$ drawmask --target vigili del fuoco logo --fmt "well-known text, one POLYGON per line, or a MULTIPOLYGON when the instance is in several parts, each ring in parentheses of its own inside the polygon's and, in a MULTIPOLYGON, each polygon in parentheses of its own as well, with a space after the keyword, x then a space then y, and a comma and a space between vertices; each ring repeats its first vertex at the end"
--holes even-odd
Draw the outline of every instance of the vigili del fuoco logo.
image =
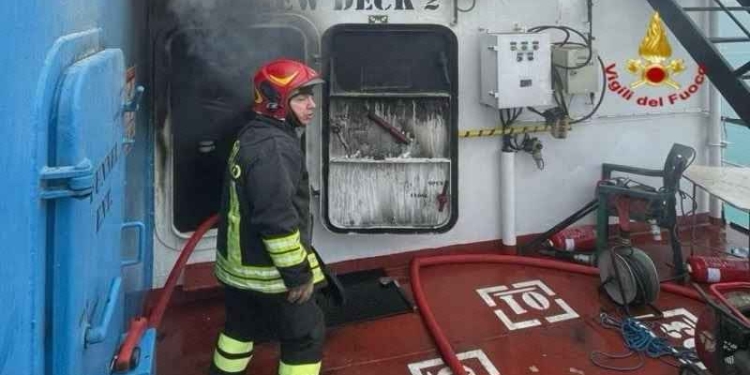
POLYGON ((605 68, 608 89, 627 101, 635 101, 639 106, 660 107, 677 104, 677 102, 687 100, 700 89, 706 79, 704 68, 699 66, 690 84, 683 88, 674 78, 687 70, 683 59, 669 59, 673 53, 658 11, 652 16, 645 36, 640 44, 639 51, 640 59, 628 59, 626 68, 629 74, 622 78, 617 70, 615 62, 605 68), (645 85, 655 87, 666 87, 671 93, 659 96, 637 95, 637 90, 645 85), (624 81, 628 78, 632 78, 629 83, 623 83, 620 79, 624 81))

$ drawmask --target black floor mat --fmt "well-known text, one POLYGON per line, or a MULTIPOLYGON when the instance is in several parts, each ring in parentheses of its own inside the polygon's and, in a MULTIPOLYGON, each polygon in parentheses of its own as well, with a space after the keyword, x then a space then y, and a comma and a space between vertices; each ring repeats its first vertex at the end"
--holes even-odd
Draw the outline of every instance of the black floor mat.
MULTIPOLYGON (((327 328, 335 327, 351 323, 377 319, 413 311, 413 305, 404 295, 395 281, 388 279, 384 270, 376 269, 345 274, 337 276, 345 288, 346 302, 343 306, 335 306, 323 294, 319 294, 318 303, 325 314, 327 328)), ((263 332, 254 341, 259 343, 268 341, 274 337, 273 332, 263 332)))
POLYGON ((346 303, 339 307, 332 306, 328 300, 318 300, 326 315, 326 322, 328 327, 333 327, 344 324, 375 319, 413 311, 412 303, 406 299, 396 282, 388 279, 384 270, 376 269, 340 275, 339 279, 345 288, 346 303), (381 284, 381 280, 387 281, 381 284))

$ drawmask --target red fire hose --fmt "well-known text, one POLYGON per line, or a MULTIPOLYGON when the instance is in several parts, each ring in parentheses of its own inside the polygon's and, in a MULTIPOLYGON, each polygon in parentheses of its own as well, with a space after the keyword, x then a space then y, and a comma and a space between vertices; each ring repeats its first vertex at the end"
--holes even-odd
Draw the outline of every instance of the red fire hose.
MULTIPOLYGON (((414 258, 411 264, 411 283, 413 294, 421 315, 439 349, 444 360, 456 375, 466 375, 466 374, 448 340, 438 325, 427 303, 422 289, 420 275, 420 267, 425 266, 452 264, 492 263, 519 265, 559 270, 593 276, 598 275, 598 268, 582 266, 553 260, 503 255, 485 254, 487 255, 463 255, 441 256, 422 258, 414 258)), ((134 318, 122 346, 115 358, 114 368, 116 372, 126 371, 137 366, 137 345, 141 337, 148 327, 158 329, 177 282, 190 256, 201 239, 218 221, 218 215, 213 215, 206 220, 196 229, 184 246, 177 260, 170 273, 157 302, 147 317, 134 318)), ((662 284, 662 290, 689 298, 702 301, 700 295, 695 291, 688 288, 672 284, 662 284)))
POLYGON ((199 225, 184 246, 178 258, 171 271, 159 297, 157 302, 147 315, 149 317, 137 317, 132 320, 124 341, 114 360, 114 368, 116 372, 122 372, 130 370, 137 366, 138 353, 137 346, 143 334, 149 327, 158 329, 162 320, 172 294, 179 278, 187 262, 195 248, 204 235, 218 222, 218 215, 214 214, 199 225))
POLYGON ((156 304, 149 315, 149 327, 158 328, 160 324, 169 301, 179 278, 189 258, 197 245, 202 238, 218 221, 218 215, 214 214, 202 223, 197 228, 186 243, 170 273, 162 292, 156 304))
MULTIPOLYGON (((485 254, 487 255, 452 255, 421 258, 414 258, 411 264, 411 285, 415 301, 422 317, 441 354, 443 360, 451 369, 454 375, 467 375, 449 341, 437 323, 434 316, 427 303, 422 288, 420 274, 420 267, 427 266, 454 264, 493 263, 526 266, 557 270, 594 276, 599 274, 597 268, 567 263, 553 260, 504 255, 485 254)), ((697 292, 689 288, 672 284, 662 284, 662 290, 699 301, 703 301, 697 292)))

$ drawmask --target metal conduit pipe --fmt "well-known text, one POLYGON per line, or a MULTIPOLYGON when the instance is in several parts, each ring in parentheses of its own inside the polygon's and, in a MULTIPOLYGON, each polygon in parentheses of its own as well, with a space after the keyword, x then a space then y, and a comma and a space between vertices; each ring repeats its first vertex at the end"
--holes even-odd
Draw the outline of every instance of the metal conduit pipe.
POLYGON ((500 172, 501 176, 500 181, 500 193, 501 235, 503 245, 512 247, 516 245, 516 230, 515 225, 516 213, 515 204, 516 200, 515 187, 515 151, 509 150, 502 150, 500 158, 500 172))
MULTIPOLYGON (((501 152, 500 163, 501 174, 500 189, 501 208, 500 206, 502 242, 506 246, 516 246, 515 211, 515 151, 505 149, 501 152)), ((526 126, 507 127, 467 130, 459 132, 459 137, 467 138, 470 137, 501 136, 509 136, 519 134, 525 134, 541 132, 550 132, 552 127, 543 123, 533 123, 526 126)), ((567 126, 567 130, 570 130, 571 126, 567 126)))
MULTIPOLYGON (((708 165, 722 167, 722 149, 723 145, 722 134, 721 105, 722 98, 714 84, 709 85, 709 116, 708 139, 708 165)), ((719 12, 709 12, 709 34, 711 38, 719 37, 720 33, 719 26, 719 12)), ((709 207, 710 217, 718 219, 722 217, 722 205, 720 200, 715 197, 710 197, 709 202, 709 207)), ((704 193, 702 198, 706 198, 708 194, 704 193)))

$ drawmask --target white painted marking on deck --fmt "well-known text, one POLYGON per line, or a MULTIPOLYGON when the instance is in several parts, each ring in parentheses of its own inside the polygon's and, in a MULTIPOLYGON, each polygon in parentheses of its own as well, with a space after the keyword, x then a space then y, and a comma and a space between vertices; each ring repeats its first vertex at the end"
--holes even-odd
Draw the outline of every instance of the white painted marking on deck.
POLYGON ((695 348, 695 342, 694 338, 697 321, 697 317, 685 308, 679 308, 663 312, 664 319, 668 321, 659 325, 661 332, 668 336, 677 340, 683 340, 683 347, 690 349, 695 348))
POLYGON ((541 325, 540 321, 536 319, 527 320, 516 323, 512 322, 505 313, 501 310, 495 310, 495 313, 498 317, 505 325, 510 331, 515 330, 533 327, 541 325))
MULTIPOLYGON (((457 358, 463 363, 467 375, 501 375, 501 374, 482 350, 474 350, 457 354, 457 358)), ((441 358, 437 358, 410 364, 408 366, 411 375, 454 375, 449 366, 446 366, 441 358)))
POLYGON ((551 323, 555 323, 576 318, 580 317, 564 300, 560 299, 555 299, 556 303, 565 311, 565 313, 558 315, 544 318, 551 323))
POLYGON ((491 307, 497 307, 494 299, 490 296, 498 292, 506 291, 508 288, 504 286, 493 287, 485 288, 477 290, 483 300, 491 307))
POLYGON ((540 280, 532 280, 534 281, 523 282, 517 283, 512 285, 516 288, 521 288, 531 286, 535 286, 541 289, 547 294, 550 296, 555 296, 556 294, 545 284, 540 280))
POLYGON ((504 285, 478 289, 477 292, 487 305, 492 308, 496 308, 494 312, 509 331, 541 326, 542 322, 538 319, 520 319, 518 318, 532 310, 554 314, 543 318, 549 323, 556 323, 580 317, 562 298, 550 298, 558 295, 541 280, 533 280, 511 284, 511 288, 504 285))
MULTIPOLYGON (((659 324, 659 330, 665 335, 676 340, 682 340, 682 346, 688 349, 695 349, 695 331, 698 318, 691 312, 684 308, 677 308, 663 312, 665 322, 659 324)), ((701 369, 706 370, 705 366, 701 361, 694 364, 701 369)), ((683 359, 678 362, 687 363, 683 359)))

